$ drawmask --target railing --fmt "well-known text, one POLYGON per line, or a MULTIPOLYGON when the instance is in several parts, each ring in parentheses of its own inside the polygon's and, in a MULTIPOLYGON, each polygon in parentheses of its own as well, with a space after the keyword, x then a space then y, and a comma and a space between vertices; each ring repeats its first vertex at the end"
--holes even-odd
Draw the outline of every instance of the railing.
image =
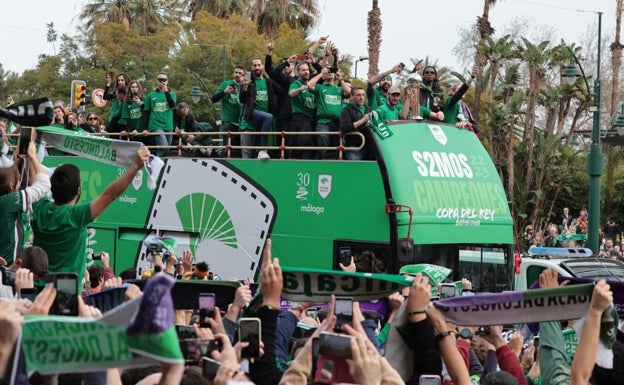
MULTIPOLYGON (((225 158, 231 158, 233 150, 279 150, 280 154, 280 159, 285 159, 286 152, 291 150, 298 151, 338 151, 338 160, 343 160, 343 153, 347 151, 357 151, 362 149, 365 144, 365 138, 363 134, 358 132, 353 132, 345 134, 341 132, 289 132, 285 131, 277 132, 261 132, 249 131, 235 132, 231 131, 223 132, 213 131, 215 132, 190 132, 140 133, 133 135, 129 133, 125 134, 104 132, 92 134, 87 132, 88 135, 101 136, 116 138, 120 137, 128 141, 138 138, 145 138, 151 136, 165 135, 170 136, 177 137, 177 144, 166 146, 149 145, 148 148, 152 150, 159 149, 177 150, 177 156, 181 157, 184 150, 200 150, 198 149, 217 150, 222 149, 226 151, 225 158), (323 147, 317 146, 294 146, 286 144, 288 137, 301 135, 309 135, 314 137, 318 135, 339 136, 339 145, 323 147), (233 145, 233 138, 237 136, 241 137, 245 135, 258 136, 279 136, 280 145, 271 146, 251 146, 233 145), (197 137, 208 136, 213 137, 212 141, 217 144, 206 146, 202 145, 191 145, 183 143, 183 138, 190 135, 197 137), (345 135, 358 136, 361 138, 361 145, 357 147, 347 147, 343 145, 345 135), (218 144, 223 142, 224 136, 227 144, 218 144)), ((7 134, 7 137, 13 137, 16 139, 20 134, 7 134)), ((49 148, 55 148, 52 146, 46 146, 49 148)))

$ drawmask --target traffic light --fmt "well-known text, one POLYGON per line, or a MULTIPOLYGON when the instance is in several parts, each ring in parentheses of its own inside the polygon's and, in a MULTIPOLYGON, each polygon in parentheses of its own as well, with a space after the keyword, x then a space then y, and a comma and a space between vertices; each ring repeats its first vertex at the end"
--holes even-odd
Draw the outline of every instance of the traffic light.
POLYGON ((85 81, 79 80, 73 80, 71 84, 71 93, 72 107, 79 112, 85 111, 86 99, 86 85, 85 81))

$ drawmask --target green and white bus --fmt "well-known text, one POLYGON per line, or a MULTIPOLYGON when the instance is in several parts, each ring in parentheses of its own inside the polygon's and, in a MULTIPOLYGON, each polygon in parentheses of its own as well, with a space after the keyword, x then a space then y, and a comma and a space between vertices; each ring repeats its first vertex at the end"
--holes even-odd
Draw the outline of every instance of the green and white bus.
MULTIPOLYGON (((169 236, 177 238, 177 253, 190 249, 198 261, 206 261, 220 277, 256 277, 265 239, 271 236, 274 254, 283 265, 323 269, 337 269, 341 250, 348 251, 358 259, 374 254, 374 270, 396 274, 402 265, 423 262, 442 265, 453 269, 454 278, 469 277, 479 290, 498 291, 511 288, 513 230, 508 202, 500 179, 488 154, 474 133, 445 124, 405 121, 390 124, 383 134, 374 135, 377 161, 181 158, 167 158, 156 189, 147 189, 147 173, 139 173, 128 190, 92 224, 89 230, 87 259, 92 252, 107 251, 113 255, 114 269, 118 272, 131 266, 141 270, 150 267, 143 240, 153 236, 169 236)), ((80 166, 83 183, 81 200, 92 199, 125 170, 80 157, 47 157, 44 163, 49 166, 70 162, 80 166)))

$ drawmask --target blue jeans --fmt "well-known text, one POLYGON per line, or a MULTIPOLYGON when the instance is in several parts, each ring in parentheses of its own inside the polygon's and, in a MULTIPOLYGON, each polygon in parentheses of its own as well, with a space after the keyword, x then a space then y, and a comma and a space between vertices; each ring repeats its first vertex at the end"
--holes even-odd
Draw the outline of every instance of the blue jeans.
MULTIPOLYGON (((172 141, 172 135, 157 135, 153 136, 155 143, 155 145, 160 146, 170 146, 172 141)), ((161 157, 167 155, 169 151, 169 149, 165 148, 160 148, 156 150, 156 156, 161 157)), ((164 133, 164 130, 160 129, 158 129, 151 132, 158 133, 164 133)))
MULTIPOLYGON (((328 147, 330 144, 330 135, 316 135, 316 143, 317 147, 328 147)), ((317 123, 316 128, 316 133, 325 132, 331 132, 331 128, 330 124, 324 123, 317 123)), ((315 154, 315 159, 323 159, 326 150, 317 150, 315 154)))
MULTIPOLYGON (((269 132, 273 119, 273 115, 267 112, 254 109, 252 113, 251 120, 247 122, 258 132, 269 132)), ((268 140, 268 135, 259 135, 254 137, 253 144, 259 146, 267 146, 268 140)))

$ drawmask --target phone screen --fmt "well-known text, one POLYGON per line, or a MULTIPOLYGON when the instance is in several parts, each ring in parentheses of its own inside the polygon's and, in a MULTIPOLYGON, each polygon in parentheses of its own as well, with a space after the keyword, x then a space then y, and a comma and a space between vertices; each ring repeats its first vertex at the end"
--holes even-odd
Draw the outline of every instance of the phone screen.
POLYGON ((260 319, 256 318, 241 318, 239 321, 238 331, 239 329, 239 340, 242 342, 249 342, 249 346, 248 346, 242 350, 241 354, 243 358, 248 358, 259 357, 260 353, 260 340, 261 336, 260 331, 260 319))
POLYGON ((335 303, 335 308, 334 312, 337 318, 335 329, 336 332, 341 332, 342 325, 349 324, 352 322, 353 310, 353 299, 349 297, 337 297, 335 303))
POLYGON ((419 378, 419 385, 440 385, 441 383, 441 377, 438 375, 421 375, 419 378))
POLYGON ((327 356, 331 357, 348 359, 352 358, 351 343, 351 337, 349 336, 325 333, 321 333, 319 340, 319 354, 323 356, 327 356))
POLYGON ((214 313, 215 301, 215 295, 212 293, 200 293, 199 298, 199 327, 210 327, 209 319, 213 317, 214 313))
POLYGON ((349 266, 351 262, 351 258, 352 254, 351 247, 347 246, 343 247, 339 247, 339 262, 344 266, 349 266))
POLYGON ((453 297, 456 295, 456 286, 453 284, 441 284, 440 293, 442 298, 446 298, 453 297))
POLYGON ((212 380, 215 378, 218 370, 221 365, 221 363, 217 361, 207 357, 202 358, 202 371, 203 377, 212 380))
POLYGON ((31 142, 32 132, 32 128, 30 127, 23 127, 20 129, 19 142, 19 150, 18 154, 21 155, 27 155, 28 151, 29 143, 31 142))
POLYGON ((74 316, 78 315, 77 296, 78 291, 77 276, 75 273, 64 273, 56 276, 55 281, 55 287, 57 292, 55 302, 55 315, 61 315, 74 316))

